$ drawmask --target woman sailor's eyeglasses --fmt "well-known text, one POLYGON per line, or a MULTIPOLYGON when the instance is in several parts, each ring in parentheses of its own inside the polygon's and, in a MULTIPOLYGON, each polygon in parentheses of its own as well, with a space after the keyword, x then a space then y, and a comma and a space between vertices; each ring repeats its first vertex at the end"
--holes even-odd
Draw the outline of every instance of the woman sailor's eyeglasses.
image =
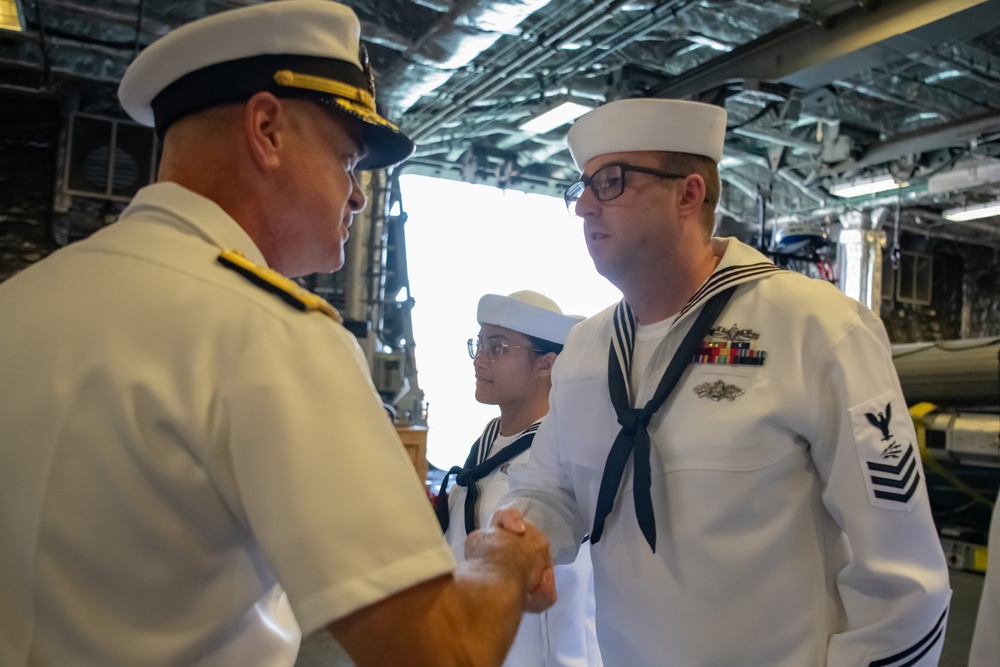
POLYGON ((470 358, 475 359, 483 352, 492 363, 498 361, 502 356, 505 349, 509 348, 524 349, 540 353, 544 351, 531 347, 527 347, 511 344, 498 338, 489 338, 482 340, 477 337, 468 339, 467 344, 468 351, 470 358))

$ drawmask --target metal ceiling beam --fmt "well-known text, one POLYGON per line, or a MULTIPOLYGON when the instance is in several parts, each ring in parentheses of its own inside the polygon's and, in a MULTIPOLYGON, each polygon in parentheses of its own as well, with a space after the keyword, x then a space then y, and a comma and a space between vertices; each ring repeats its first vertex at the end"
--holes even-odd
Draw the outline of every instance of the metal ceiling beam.
POLYGON ((800 10, 800 16, 805 19, 821 24, 836 16, 838 14, 859 5, 864 0, 804 0, 800 10))
POLYGON ((976 68, 976 63, 961 62, 943 55, 928 55, 926 56, 915 56, 916 60, 936 69, 943 71, 951 69, 958 71, 961 75, 969 78, 978 83, 991 88, 1000 89, 1000 79, 988 71, 984 72, 976 68))
POLYGON ((669 0, 654 7, 647 13, 643 13, 636 19, 595 43, 583 49, 557 68, 556 77, 560 79, 576 73, 579 69, 583 69, 655 31, 674 20, 683 12, 690 8, 693 3, 689 1, 677 0, 669 0))
POLYGON ((758 140, 767 144, 783 146, 813 154, 819 154, 822 149, 822 145, 818 143, 783 134, 776 130, 772 131, 753 129, 745 127, 740 127, 731 131, 735 134, 758 140))
MULTIPOLYGON (((920 104, 912 100, 872 86, 861 85, 840 81, 833 84, 847 92, 856 92, 872 98, 890 103, 894 105, 925 112, 925 108, 920 104)), ((942 116, 946 115, 942 112, 935 112, 942 116)))
POLYGON ((790 168, 781 168, 776 171, 776 175, 813 200, 822 204, 832 198, 818 188, 807 184, 800 178, 790 168))
POLYGON ((991 110, 968 118, 897 136, 885 141, 870 145, 857 160, 844 161, 823 167, 821 171, 821 176, 838 176, 846 172, 892 161, 907 155, 924 153, 929 151, 952 147, 967 147, 985 135, 1000 132, 1000 110, 991 110))
POLYGON ((688 98, 730 83, 749 79, 781 82, 807 89, 815 88, 948 41, 959 41, 1000 25, 1000 0, 884 0, 877 9, 868 11, 858 7, 840 14, 832 28, 824 28, 802 18, 651 90, 655 97, 688 98))

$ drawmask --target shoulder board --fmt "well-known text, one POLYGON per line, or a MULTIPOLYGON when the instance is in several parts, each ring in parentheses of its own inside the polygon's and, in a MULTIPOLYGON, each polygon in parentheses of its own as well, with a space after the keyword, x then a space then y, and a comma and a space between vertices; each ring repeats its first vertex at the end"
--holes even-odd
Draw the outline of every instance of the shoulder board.
POLYGON ((307 290, 295 282, 272 269, 255 264, 238 251, 232 250, 223 250, 218 257, 218 262, 227 268, 235 271, 259 287, 274 294, 293 307, 304 312, 318 311, 339 322, 343 322, 341 316, 332 305, 321 297, 307 290))

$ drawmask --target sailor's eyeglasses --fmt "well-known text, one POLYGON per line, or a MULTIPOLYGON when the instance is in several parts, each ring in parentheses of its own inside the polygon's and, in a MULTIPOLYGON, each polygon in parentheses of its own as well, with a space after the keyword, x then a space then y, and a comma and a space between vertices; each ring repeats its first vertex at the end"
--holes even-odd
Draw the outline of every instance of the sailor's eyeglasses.
POLYGON ((485 353, 488 359, 492 362, 498 361, 502 356, 505 349, 510 348, 525 349, 540 353, 544 351, 531 347, 526 347, 512 344, 497 338, 489 338, 484 341, 478 338, 470 338, 467 342, 467 346, 469 355, 474 361, 480 354, 485 353))
POLYGON ((668 172, 655 169, 625 164, 610 164, 599 169, 588 177, 584 177, 570 185, 564 192, 564 200, 569 212, 575 215, 575 207, 585 190, 589 186, 598 200, 603 202, 612 200, 622 195, 625 189, 625 174, 630 171, 647 174, 666 179, 684 179, 687 175, 668 172))

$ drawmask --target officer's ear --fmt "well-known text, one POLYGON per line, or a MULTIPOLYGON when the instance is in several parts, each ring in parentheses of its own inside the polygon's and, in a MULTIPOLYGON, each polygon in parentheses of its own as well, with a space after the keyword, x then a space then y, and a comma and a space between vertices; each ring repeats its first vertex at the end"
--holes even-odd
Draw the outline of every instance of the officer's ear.
POLYGON ((243 123, 245 139, 250 157, 259 168, 266 171, 272 171, 280 167, 280 150, 285 140, 285 132, 288 126, 287 113, 279 99, 269 92, 259 92, 251 97, 243 106, 243 123))

